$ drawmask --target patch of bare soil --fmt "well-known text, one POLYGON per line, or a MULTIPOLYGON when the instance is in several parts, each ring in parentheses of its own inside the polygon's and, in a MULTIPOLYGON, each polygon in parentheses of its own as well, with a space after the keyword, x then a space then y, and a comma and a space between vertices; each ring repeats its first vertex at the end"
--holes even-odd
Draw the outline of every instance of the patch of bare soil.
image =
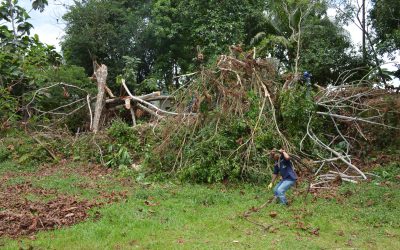
POLYGON ((47 230, 71 225, 84 220, 88 217, 87 210, 100 204, 86 200, 79 200, 75 197, 62 195, 53 190, 48 190, 34 187, 29 183, 25 183, 6 187, 1 189, 0 194, 0 200, 2 201, 0 205, 0 237, 5 235, 15 237, 22 235, 28 235, 41 230, 47 230), (25 197, 29 194, 34 195, 40 199, 48 197, 53 197, 50 201, 45 202, 29 200, 25 197))
MULTIPOLYGON (((7 236, 14 238, 24 235, 31 235, 39 231, 46 230, 50 230, 72 225, 83 221, 89 217, 88 210, 92 208, 123 200, 127 198, 127 192, 114 192, 100 191, 98 197, 93 197, 93 200, 82 199, 76 196, 65 195, 60 193, 54 189, 46 189, 34 186, 28 181, 21 184, 6 185, 7 181, 15 176, 15 174, 6 175, 5 174, 0 179, 0 237, 7 236)), ((96 177, 106 175, 110 171, 95 167, 87 171, 82 171, 86 176, 96 177)), ((28 174, 35 176, 39 175, 43 176, 50 175, 56 171, 60 171, 60 168, 45 168, 35 173, 28 174)), ((65 168, 66 172, 71 170, 65 168)))

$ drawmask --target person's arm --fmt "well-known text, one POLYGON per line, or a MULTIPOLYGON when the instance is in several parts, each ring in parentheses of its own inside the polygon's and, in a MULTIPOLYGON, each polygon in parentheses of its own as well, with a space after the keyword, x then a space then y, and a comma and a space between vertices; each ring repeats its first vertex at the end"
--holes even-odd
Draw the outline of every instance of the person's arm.
POLYGON ((279 170, 276 165, 275 167, 274 165, 274 170, 273 172, 271 181, 269 185, 268 184, 268 189, 271 189, 275 181, 278 177, 279 170))
POLYGON ((272 183, 273 184, 278 177, 278 175, 276 174, 272 174, 271 184, 272 183))
POLYGON ((285 160, 290 160, 290 156, 289 155, 284 149, 280 149, 279 151, 283 156, 285 160))

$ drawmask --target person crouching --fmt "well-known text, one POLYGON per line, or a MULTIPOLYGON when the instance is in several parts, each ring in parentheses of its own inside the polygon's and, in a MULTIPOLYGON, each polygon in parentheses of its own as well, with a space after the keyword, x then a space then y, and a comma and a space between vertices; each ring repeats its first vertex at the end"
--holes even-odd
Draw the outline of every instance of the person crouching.
POLYGON ((273 190, 274 194, 274 199, 280 199, 281 204, 288 205, 288 203, 285 194, 296 182, 297 176, 293 168, 293 165, 290 159, 289 154, 282 149, 278 150, 280 151, 275 150, 271 152, 271 156, 275 162, 272 177, 271 183, 268 185, 268 189, 271 189, 275 181, 278 177, 279 174, 282 178, 278 183, 273 190))

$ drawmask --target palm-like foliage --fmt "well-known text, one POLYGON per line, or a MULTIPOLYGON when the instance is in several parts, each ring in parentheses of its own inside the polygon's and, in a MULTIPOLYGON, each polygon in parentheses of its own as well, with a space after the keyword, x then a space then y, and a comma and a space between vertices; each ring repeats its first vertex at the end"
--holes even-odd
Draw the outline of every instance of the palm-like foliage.
POLYGON ((324 1, 303 0, 299 1, 289 0, 271 0, 269 3, 265 12, 266 19, 268 20, 266 30, 257 34, 250 42, 254 45, 258 45, 260 51, 275 57, 278 57, 285 65, 288 69, 295 67, 295 71, 297 71, 297 65, 299 58, 300 47, 302 42, 301 35, 305 29, 311 29, 313 25, 317 25, 312 20, 320 18, 326 11, 326 6, 324 1))

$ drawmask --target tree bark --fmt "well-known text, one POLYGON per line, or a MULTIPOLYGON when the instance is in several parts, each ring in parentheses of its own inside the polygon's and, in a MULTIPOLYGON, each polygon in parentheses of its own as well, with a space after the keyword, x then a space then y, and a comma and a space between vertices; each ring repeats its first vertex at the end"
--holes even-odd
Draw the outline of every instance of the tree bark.
POLYGON ((106 81, 108 73, 107 66, 103 64, 101 66, 96 69, 95 74, 97 81, 98 90, 96 102, 95 111, 93 122, 93 126, 92 130, 95 134, 99 131, 100 127, 100 120, 101 116, 105 103, 105 91, 106 81))
POLYGON ((367 60, 366 59, 367 56, 366 51, 366 15, 365 10, 366 12, 365 0, 363 0, 362 3, 362 24, 361 22, 362 30, 362 41, 363 59, 363 60, 365 64, 367 60))
POLYGON ((130 107, 130 109, 132 120, 132 124, 134 128, 136 125, 136 120, 135 113, 133 107, 130 107))

